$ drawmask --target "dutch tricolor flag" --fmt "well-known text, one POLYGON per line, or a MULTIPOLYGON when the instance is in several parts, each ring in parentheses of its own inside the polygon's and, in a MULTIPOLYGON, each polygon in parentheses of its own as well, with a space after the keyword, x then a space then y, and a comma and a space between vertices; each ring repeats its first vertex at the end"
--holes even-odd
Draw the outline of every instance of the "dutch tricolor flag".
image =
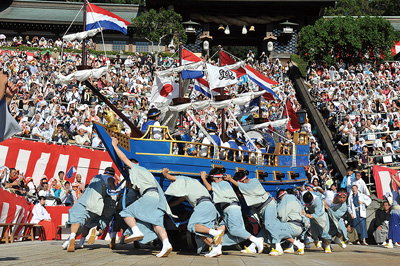
POLYGON ((197 78, 195 81, 195 90, 196 90, 202 93, 209 98, 212 98, 212 96, 218 95, 218 92, 210 90, 209 85, 209 84, 205 79, 201 78, 197 78))
POLYGON ((271 94, 278 99, 280 99, 279 98, 272 89, 271 89, 273 85, 278 85, 279 83, 268 78, 254 69, 249 65, 246 65, 245 69, 249 79, 266 91, 271 94))
MULTIPOLYGON (((203 60, 190 51, 184 48, 182 48, 182 65, 186 65, 194 63, 200 62, 203 60)), ((204 76, 203 71, 203 66, 199 66, 197 69, 191 70, 185 70, 181 71, 182 79, 194 79, 201 78, 204 76)))
POLYGON ((77 171, 77 169, 73 166, 71 166, 71 167, 68 171, 66 175, 67 179, 71 179, 73 176, 77 171))
POLYGON ((127 36, 127 26, 131 23, 112 13, 91 3, 88 3, 87 8, 87 15, 86 30, 89 30, 99 28, 104 28, 107 30, 116 30, 121 32, 127 36))

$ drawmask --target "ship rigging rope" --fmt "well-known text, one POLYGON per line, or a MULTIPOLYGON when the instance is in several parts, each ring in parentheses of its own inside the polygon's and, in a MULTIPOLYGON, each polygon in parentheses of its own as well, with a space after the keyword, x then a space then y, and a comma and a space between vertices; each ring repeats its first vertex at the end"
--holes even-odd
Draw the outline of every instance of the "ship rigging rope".
POLYGON ((235 122, 240 129, 243 133, 245 137, 252 145, 255 149, 257 153, 257 164, 260 165, 261 165, 262 158, 262 154, 261 152, 257 147, 253 141, 248 135, 244 129, 243 129, 241 125, 237 120, 231 109, 232 108, 227 108, 231 117, 232 117, 235 122))
POLYGON ((219 153, 218 146, 214 140, 211 137, 201 124, 196 120, 191 110, 187 112, 191 118, 200 129, 205 135, 210 142, 211 143, 213 144, 214 148, 214 150, 213 159, 218 160, 219 158, 219 153))
MULTIPOLYGON (((63 37, 67 34, 70 29, 78 16, 82 10, 84 6, 82 5, 80 9, 71 23, 64 34, 63 37)), ((64 45, 62 45, 61 50, 61 55, 63 55, 63 51, 64 45)))

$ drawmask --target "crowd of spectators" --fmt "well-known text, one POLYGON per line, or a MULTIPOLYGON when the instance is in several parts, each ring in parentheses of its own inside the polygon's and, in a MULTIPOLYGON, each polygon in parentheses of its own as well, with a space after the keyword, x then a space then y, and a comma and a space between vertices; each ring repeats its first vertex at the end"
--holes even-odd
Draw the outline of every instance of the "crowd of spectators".
POLYGON ((49 178, 45 176, 40 180, 40 184, 36 186, 33 181, 33 177, 26 177, 18 170, 14 168, 8 168, 5 166, 0 166, 0 188, 8 190, 18 195, 26 197, 28 201, 32 202, 42 196, 51 202, 45 204, 72 206, 81 196, 85 189, 85 184, 83 183, 81 174, 76 174, 74 181, 66 179, 64 171, 59 171, 57 177, 49 178))
MULTIPOLYGON (((18 49, 13 53, 3 52, 0 56, 0 67, 10 72, 11 80, 19 87, 19 91, 10 105, 10 111, 23 129, 17 136, 50 142, 75 144, 90 146, 94 148, 102 148, 102 142, 91 125, 93 121, 104 122, 102 114, 108 108, 87 88, 75 80, 70 84, 62 85, 58 75, 67 75, 76 70, 76 66, 80 65, 81 56, 72 52, 61 54, 60 49, 54 50, 48 55, 35 52, 34 58, 28 58, 26 51, 18 49)), ((99 90, 131 120, 133 124, 139 127, 147 120, 146 113, 151 108, 149 100, 153 83, 154 71, 177 65, 177 60, 159 55, 156 63, 152 53, 146 56, 137 52, 136 55, 123 58, 119 55, 109 60, 105 57, 88 54, 89 62, 94 68, 110 64, 109 72, 98 79, 91 79, 91 83, 99 90)), ((264 54, 257 60, 250 51, 246 61, 252 64, 254 68, 270 78, 280 82, 280 88, 277 94, 281 100, 274 99, 261 101, 261 114, 258 106, 231 106, 233 113, 238 117, 242 116, 241 123, 247 123, 251 117, 261 116, 271 121, 284 118, 286 99, 290 99, 295 110, 300 110, 300 105, 296 98, 292 82, 288 77, 289 65, 283 64, 278 60, 269 60, 264 54)), ((310 135, 310 165, 308 172, 309 182, 317 184, 325 189, 326 183, 330 184, 331 172, 318 145, 318 141, 314 136, 308 121, 303 127, 310 135)), ((221 125, 222 112, 210 107, 206 110, 195 110, 195 117, 204 125, 211 122, 221 125)), ((182 122, 178 119, 177 126, 189 133, 192 141, 201 141, 203 134, 188 115, 184 113, 182 122)), ((238 84, 225 88, 226 93, 234 97, 241 93, 258 90, 255 84, 244 75, 238 84)), ((199 101, 209 99, 205 95, 193 89, 188 93, 192 101, 199 101)), ((61 46, 47 39, 47 47, 42 48, 56 48, 61 46)), ((227 127, 232 127, 234 123, 226 111, 227 127)), ((208 62, 216 64, 217 60, 210 58, 208 62)), ((129 127, 125 125, 125 133, 130 134, 129 127)), ((38 46, 44 45, 42 41, 38 46)), ((177 79, 176 74, 172 78, 177 79)))
POLYGON ((327 124, 334 131, 336 144, 349 147, 349 161, 356 161, 361 168, 373 164, 388 164, 400 161, 400 157, 396 154, 400 153, 400 132, 399 115, 400 104, 398 95, 400 91, 400 62, 373 64, 366 62, 355 65, 345 63, 341 61, 334 66, 329 67, 315 63, 308 68, 308 84, 317 106, 326 117, 327 124))

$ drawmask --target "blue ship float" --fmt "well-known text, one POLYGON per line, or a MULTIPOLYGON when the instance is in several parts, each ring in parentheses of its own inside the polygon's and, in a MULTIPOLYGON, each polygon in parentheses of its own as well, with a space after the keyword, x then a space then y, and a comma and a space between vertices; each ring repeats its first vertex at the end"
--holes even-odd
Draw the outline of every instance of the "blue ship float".
POLYGON ((156 127, 162 130, 162 139, 152 139, 152 130, 155 126, 150 126, 147 131, 143 136, 136 138, 115 131, 107 125, 94 122, 94 127, 97 132, 110 156, 125 178, 128 178, 127 174, 122 163, 116 155, 111 143, 111 137, 117 138, 119 142, 119 146, 128 158, 133 158, 139 161, 140 165, 149 170, 156 178, 164 190, 169 186, 170 181, 165 179, 162 174, 162 169, 166 167, 172 175, 183 175, 199 179, 201 171, 209 172, 212 168, 219 167, 224 167, 227 174, 234 175, 237 171, 244 170, 249 170, 249 178, 258 178, 265 190, 275 196, 278 189, 283 188, 283 189, 292 188, 303 185, 307 180, 304 166, 309 165, 309 154, 308 133, 294 133, 293 143, 276 143, 274 153, 264 153, 259 156, 256 151, 248 151, 244 152, 240 150, 223 147, 219 147, 218 158, 213 157, 213 145, 177 140, 171 136, 168 127, 164 126, 156 127), (228 159, 228 152, 231 150, 237 160, 233 161, 228 159), (189 147, 198 151, 193 156, 188 153, 189 147), (200 156, 200 149, 207 149, 207 156, 200 156), (177 154, 173 149, 177 146, 181 147, 181 152, 177 154))

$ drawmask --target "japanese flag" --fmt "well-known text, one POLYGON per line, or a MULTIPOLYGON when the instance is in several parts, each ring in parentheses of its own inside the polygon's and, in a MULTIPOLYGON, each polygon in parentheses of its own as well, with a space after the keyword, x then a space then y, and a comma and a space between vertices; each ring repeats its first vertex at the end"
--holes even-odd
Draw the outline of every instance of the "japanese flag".
POLYGON ((174 82, 169 78, 164 78, 156 76, 154 84, 152 90, 150 102, 153 103, 157 102, 158 103, 162 103, 166 102, 171 99, 179 97, 179 84, 174 82))
POLYGON ((32 52, 26 52, 27 58, 28 61, 32 61, 34 58, 34 53, 32 52))
POLYGON ((236 73, 226 67, 220 67, 214 66, 210 64, 207 64, 207 69, 209 81, 210 89, 212 89, 224 87, 238 83, 238 78, 236 73))

